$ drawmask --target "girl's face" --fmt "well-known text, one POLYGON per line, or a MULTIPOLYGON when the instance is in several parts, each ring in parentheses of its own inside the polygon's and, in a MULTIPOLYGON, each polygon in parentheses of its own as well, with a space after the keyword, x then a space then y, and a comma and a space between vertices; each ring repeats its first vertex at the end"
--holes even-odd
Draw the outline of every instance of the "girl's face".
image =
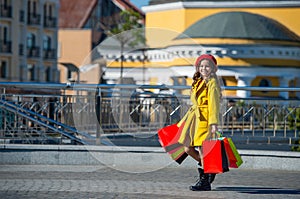
POLYGON ((213 67, 211 63, 210 62, 210 61, 204 59, 204 60, 201 61, 199 66, 197 66, 197 71, 200 72, 201 76, 205 79, 209 77, 213 70, 213 67))

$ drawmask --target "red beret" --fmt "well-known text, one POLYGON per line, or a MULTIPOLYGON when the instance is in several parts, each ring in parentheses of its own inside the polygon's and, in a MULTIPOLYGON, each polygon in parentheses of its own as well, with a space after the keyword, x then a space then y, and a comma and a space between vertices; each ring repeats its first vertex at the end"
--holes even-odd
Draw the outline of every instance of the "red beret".
POLYGON ((203 59, 207 59, 211 61, 216 65, 217 65, 217 61, 213 55, 209 54, 204 54, 200 56, 199 56, 196 61, 195 64, 195 66, 199 65, 199 64, 203 59))

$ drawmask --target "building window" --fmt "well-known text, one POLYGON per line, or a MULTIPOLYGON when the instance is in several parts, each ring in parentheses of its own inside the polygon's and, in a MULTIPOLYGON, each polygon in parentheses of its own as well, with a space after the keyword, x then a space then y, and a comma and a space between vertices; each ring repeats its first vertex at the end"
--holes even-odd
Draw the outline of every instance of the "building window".
POLYGON ((46 50, 50 50, 51 48, 51 37, 47 36, 44 36, 43 39, 43 49, 46 50))
POLYGON ((0 70, 0 77, 2 78, 6 78, 7 77, 6 72, 7 74, 7 61, 1 61, 0 70))
POLYGON ((10 33, 9 28, 8 26, 4 25, 0 25, 0 52, 7 53, 11 53, 11 42, 9 38, 10 33))
POLYGON ((55 9, 55 5, 53 4, 46 3, 45 5, 44 3, 44 27, 55 28, 57 24, 57 18, 53 16, 56 14, 54 13, 55 9))
POLYGON ((28 33, 27 36, 27 47, 30 48, 35 47, 35 45, 36 39, 34 34, 32 33, 28 33))
POLYGON ((262 87, 270 87, 271 85, 270 81, 266 79, 262 79, 259 83, 259 86, 262 87))
POLYGON ((53 9, 54 5, 50 4, 45 4, 44 7, 44 16, 51 17, 53 16, 53 9))
POLYGON ((37 14, 37 2, 33 0, 29 0, 27 4, 28 14, 38 15, 37 14))
POLYGON ((33 64, 27 64, 27 80, 32 81, 36 80, 35 79, 35 65, 33 64))
POLYGON ((46 72, 46 80, 45 78, 46 82, 51 82, 51 68, 49 67, 47 67, 46 72))
MULTIPOLYGON (((268 87, 272 86, 270 81, 266 79, 262 79, 259 83, 259 87, 268 87)), ((263 93, 267 93, 269 91, 262 91, 263 93)))
POLYGON ((1 0, 1 5, 5 8, 7 8, 9 4, 8 5, 8 0, 1 0))
POLYGON ((3 29, 1 37, 5 45, 7 43, 8 39, 8 27, 4 26, 3 29))
POLYGON ((47 17, 48 15, 47 8, 47 4, 45 4, 43 10, 44 8, 44 17, 47 17))

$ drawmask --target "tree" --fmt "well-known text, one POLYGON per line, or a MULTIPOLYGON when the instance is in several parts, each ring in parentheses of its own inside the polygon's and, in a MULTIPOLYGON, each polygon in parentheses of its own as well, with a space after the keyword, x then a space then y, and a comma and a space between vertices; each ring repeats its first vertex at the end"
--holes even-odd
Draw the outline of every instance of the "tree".
POLYGON ((120 44, 120 83, 122 83, 123 77, 123 72, 124 52, 125 46, 128 46, 132 48, 139 46, 137 45, 141 45, 141 46, 145 44, 145 39, 143 27, 142 22, 143 18, 139 13, 132 10, 123 10, 125 11, 121 11, 121 13, 117 16, 111 18, 110 24, 105 24, 107 25, 101 24, 101 25, 105 32, 108 36, 113 36, 120 44))

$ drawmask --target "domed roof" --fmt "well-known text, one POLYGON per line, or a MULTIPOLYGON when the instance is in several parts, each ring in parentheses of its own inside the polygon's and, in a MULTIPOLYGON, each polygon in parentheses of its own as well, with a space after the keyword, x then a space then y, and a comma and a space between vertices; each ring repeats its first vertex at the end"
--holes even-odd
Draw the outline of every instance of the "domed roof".
POLYGON ((174 39, 193 38, 226 38, 243 39, 266 40, 274 40, 289 41, 300 42, 300 37, 296 34, 283 25, 277 21, 267 17, 261 15, 245 12, 219 12, 221 13, 214 14, 200 20, 193 24, 189 27, 181 34, 174 39))

